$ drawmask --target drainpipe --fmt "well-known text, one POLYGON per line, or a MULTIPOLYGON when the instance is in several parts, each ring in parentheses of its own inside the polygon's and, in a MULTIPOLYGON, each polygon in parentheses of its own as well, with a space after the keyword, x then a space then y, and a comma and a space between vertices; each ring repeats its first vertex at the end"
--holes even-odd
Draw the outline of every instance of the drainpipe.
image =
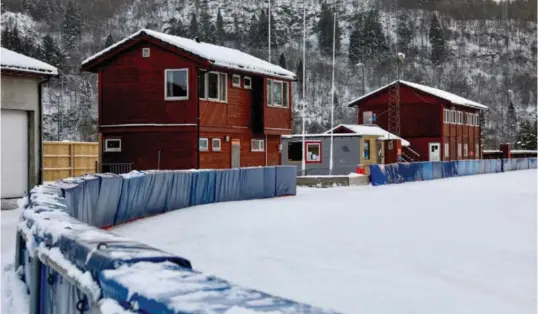
POLYGON ((39 163, 37 183, 39 185, 43 184, 43 154, 42 152, 43 148, 43 144, 42 115, 42 85, 50 81, 50 77, 47 78, 39 82, 38 87, 38 121, 37 125, 38 131, 38 163, 39 163))
POLYGON ((200 151, 199 147, 200 131, 200 100, 198 88, 198 81, 200 77, 204 75, 211 70, 211 65, 208 70, 202 70, 198 67, 196 70, 197 76, 196 86, 197 94, 196 93, 197 101, 197 111, 196 124, 197 132, 196 130, 197 136, 196 151, 197 153, 197 162, 196 169, 200 169, 200 151))

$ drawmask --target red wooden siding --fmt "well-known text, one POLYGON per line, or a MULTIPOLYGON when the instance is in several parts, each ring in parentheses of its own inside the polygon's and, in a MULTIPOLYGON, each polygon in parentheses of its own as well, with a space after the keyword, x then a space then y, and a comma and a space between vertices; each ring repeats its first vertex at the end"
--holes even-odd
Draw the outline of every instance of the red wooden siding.
POLYGON ((196 67, 193 61, 179 57, 175 54, 148 42, 143 42, 128 49, 116 57, 100 70, 101 85, 100 106, 100 125, 152 123, 196 123, 197 88, 196 67), (176 101, 165 100, 165 69, 178 69, 187 68, 189 72, 189 99, 176 101), (144 47, 148 47, 152 50, 149 58, 143 58, 140 50, 144 47))

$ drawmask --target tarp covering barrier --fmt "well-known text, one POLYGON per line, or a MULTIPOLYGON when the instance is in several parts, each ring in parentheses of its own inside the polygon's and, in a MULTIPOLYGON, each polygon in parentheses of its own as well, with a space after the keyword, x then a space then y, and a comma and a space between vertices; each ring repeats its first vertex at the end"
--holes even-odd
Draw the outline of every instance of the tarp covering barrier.
POLYGON ((225 280, 194 271, 189 260, 113 234, 101 229, 145 217, 191 206, 218 202, 257 199, 296 194, 296 170, 294 166, 275 166, 217 170, 169 171, 134 171, 124 175, 98 174, 64 180, 33 188, 21 204, 23 208, 17 230, 21 240, 17 240, 19 254, 16 267, 25 283, 31 298, 31 312, 46 314, 99 313, 101 300, 112 300, 131 313, 224 313, 230 309, 239 307, 248 310, 285 313, 336 313, 235 285, 225 280))
POLYGON ((537 158, 519 158, 517 159, 498 159, 476 160, 468 160, 437 162, 428 162, 402 163, 383 165, 370 165, 370 177, 373 186, 406 182, 410 182, 472 175, 503 172, 516 170, 537 169, 537 158))

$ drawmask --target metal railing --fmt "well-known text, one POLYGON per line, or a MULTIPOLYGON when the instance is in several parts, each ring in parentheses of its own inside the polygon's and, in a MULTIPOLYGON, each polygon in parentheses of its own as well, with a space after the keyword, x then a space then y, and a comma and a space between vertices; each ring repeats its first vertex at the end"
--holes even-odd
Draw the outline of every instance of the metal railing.
POLYGON ((132 171, 133 169, 132 170, 133 163, 100 163, 102 164, 98 164, 97 170, 98 168, 100 173, 112 173, 119 174, 128 173, 132 171))

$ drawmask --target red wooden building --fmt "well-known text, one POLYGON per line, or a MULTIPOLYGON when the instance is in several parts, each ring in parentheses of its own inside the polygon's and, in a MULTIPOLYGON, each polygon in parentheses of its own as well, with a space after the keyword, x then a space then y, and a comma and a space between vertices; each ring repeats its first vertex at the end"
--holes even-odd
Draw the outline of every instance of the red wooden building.
POLYGON ((419 84, 399 80, 391 83, 350 102, 349 107, 358 107, 358 124, 375 124, 385 129, 390 130, 388 123, 388 106, 390 91, 395 85, 399 83, 400 99, 400 134, 396 134, 411 142, 411 146, 402 148, 402 158, 411 161, 428 161, 473 159, 480 158, 481 154, 480 131, 480 115, 482 110, 487 110, 486 106, 480 104, 448 92, 419 84))
POLYGON ((132 164, 132 169, 166 169, 223 168, 280 164, 280 134, 291 134, 291 84, 296 78, 294 73, 237 50, 149 30, 143 29, 82 62, 82 70, 98 73, 98 121, 102 164, 132 164))

